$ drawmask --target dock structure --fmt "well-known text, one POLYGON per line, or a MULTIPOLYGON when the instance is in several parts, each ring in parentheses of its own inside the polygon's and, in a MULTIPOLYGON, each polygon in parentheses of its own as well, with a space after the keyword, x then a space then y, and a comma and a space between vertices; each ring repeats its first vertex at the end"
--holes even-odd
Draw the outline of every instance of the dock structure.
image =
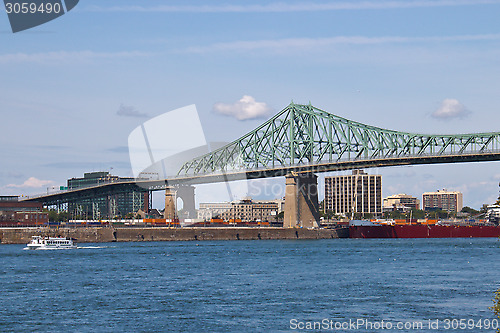
POLYGON ((218 240, 278 240, 331 239, 348 237, 348 229, 321 229, 261 228, 245 227, 239 228, 163 228, 132 227, 114 228, 110 227, 96 228, 48 228, 0 228, 0 244, 27 244, 35 236, 66 237, 74 238, 79 243, 133 242, 140 241, 195 241, 218 240))

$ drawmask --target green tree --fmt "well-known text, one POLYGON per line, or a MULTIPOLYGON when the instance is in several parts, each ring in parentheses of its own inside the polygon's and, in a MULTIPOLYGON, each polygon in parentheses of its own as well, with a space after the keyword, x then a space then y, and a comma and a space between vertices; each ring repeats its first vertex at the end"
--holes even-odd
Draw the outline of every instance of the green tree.
POLYGON ((65 222, 69 221, 70 217, 70 213, 63 211, 64 212, 60 212, 58 215, 57 221, 62 222, 64 221, 65 222))
POLYGON ((389 219, 403 219, 405 218, 405 214, 403 212, 399 211, 389 211, 384 213, 384 218, 389 219))
POLYGON ((58 221, 58 215, 57 211, 53 210, 50 210, 48 215, 49 221, 50 222, 54 222, 58 221))
POLYGON ((461 211, 462 213, 466 213, 470 215, 475 215, 479 214, 479 211, 476 210, 470 207, 466 206, 464 207, 463 207, 461 211))
POLYGON ((321 211, 320 212, 320 216, 324 218, 325 219, 332 219, 334 215, 333 211, 329 210, 325 211, 327 212, 321 211))
POLYGON ((435 210, 428 212, 428 217, 432 219, 444 219, 449 217, 453 215, 452 213, 446 211, 440 210, 435 210))
POLYGON ((450 213, 446 211, 440 210, 438 212, 437 210, 438 217, 441 218, 448 218, 450 215, 450 213))
POLYGON ((412 218, 417 219, 423 219, 427 216, 426 215, 425 211, 418 209, 412 209, 411 216, 412 214, 412 218))

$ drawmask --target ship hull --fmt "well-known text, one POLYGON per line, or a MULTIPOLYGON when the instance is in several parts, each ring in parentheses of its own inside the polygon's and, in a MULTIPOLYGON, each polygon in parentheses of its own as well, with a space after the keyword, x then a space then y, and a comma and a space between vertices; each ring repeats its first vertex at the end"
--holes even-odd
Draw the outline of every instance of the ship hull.
POLYGON ((459 238, 482 237, 500 237, 500 226, 454 226, 432 225, 384 225, 362 226, 351 226, 349 228, 349 237, 352 238, 459 238))

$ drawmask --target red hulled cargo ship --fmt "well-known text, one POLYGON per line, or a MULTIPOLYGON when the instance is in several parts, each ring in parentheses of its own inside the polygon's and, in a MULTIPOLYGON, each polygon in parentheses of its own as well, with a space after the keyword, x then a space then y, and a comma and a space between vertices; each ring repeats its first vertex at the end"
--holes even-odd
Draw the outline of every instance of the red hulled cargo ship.
POLYGON ((349 237, 352 238, 458 238, 481 237, 500 237, 500 226, 490 225, 485 224, 481 225, 476 224, 472 225, 446 224, 423 224, 413 223, 403 224, 375 223, 367 221, 351 221, 349 228, 349 237))

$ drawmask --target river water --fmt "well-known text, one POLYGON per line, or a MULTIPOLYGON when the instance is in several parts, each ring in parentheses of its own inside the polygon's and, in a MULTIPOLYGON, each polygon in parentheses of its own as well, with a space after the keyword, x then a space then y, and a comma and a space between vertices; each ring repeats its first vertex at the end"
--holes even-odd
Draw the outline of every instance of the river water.
POLYGON ((163 242, 85 244, 75 250, 28 251, 21 245, 0 245, 0 332, 55 332, 59 331, 80 332, 286 332, 309 331, 360 332, 492 332, 495 322, 491 309, 493 292, 500 287, 500 241, 493 238, 477 239, 333 239, 328 240, 163 242))

